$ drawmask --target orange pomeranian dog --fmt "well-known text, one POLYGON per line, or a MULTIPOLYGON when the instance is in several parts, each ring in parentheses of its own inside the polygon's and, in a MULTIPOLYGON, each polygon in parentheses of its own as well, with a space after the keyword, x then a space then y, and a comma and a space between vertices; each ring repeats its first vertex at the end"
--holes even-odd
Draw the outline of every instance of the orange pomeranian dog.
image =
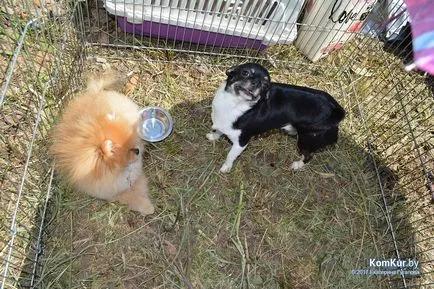
POLYGON ((57 170, 77 189, 94 197, 110 201, 118 201, 129 206, 133 210, 137 211, 144 215, 153 214, 154 208, 148 196, 147 180, 142 171, 142 143, 138 136, 139 114, 139 108, 134 102, 124 95, 112 90, 119 82, 114 75, 107 75, 103 78, 90 80, 85 92, 71 101, 65 109, 61 120, 53 132, 53 143, 51 150, 57 170))

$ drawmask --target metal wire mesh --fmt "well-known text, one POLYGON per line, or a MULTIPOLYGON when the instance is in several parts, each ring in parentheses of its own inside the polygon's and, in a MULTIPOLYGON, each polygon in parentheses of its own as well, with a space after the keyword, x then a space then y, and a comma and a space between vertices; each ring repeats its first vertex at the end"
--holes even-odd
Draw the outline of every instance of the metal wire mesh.
MULTIPOLYGON (((43 237, 50 238, 45 229, 51 218, 49 201, 53 186, 53 172, 46 150, 50 126, 55 120, 63 100, 81 85, 80 72, 84 69, 87 53, 97 57, 101 47, 110 47, 115 57, 125 57, 125 50, 130 49, 132 60, 134 50, 160 51, 164 54, 149 54, 149 59, 155 61, 187 61, 173 53, 186 53, 192 63, 200 64, 204 59, 194 57, 198 55, 211 55, 223 64, 246 59, 255 60, 286 69, 314 73, 316 66, 327 66, 333 73, 333 85, 354 102, 347 103, 351 121, 354 125, 354 137, 372 156, 372 170, 381 190, 383 211, 388 233, 384 246, 384 255, 401 259, 417 259, 421 261, 421 276, 414 277, 403 274, 389 278, 389 288, 429 288, 434 285, 433 208, 433 121, 432 117, 433 77, 393 70, 411 61, 411 36, 408 32, 404 38, 397 41, 389 41, 381 34, 374 37, 365 36, 375 28, 365 30, 365 34, 348 32, 348 27, 344 25, 351 12, 352 1, 346 1, 345 14, 333 15, 337 1, 327 1, 312 14, 310 23, 303 22, 303 12, 312 9, 312 1, 221 1, 201 0, 97 1, 76 1, 72 3, 37 1, 33 3, 3 0, 1 11, 1 51, 0 65, 2 84, 0 98, 1 129, 0 150, 1 154, 0 239, 0 288, 34 287, 41 266, 39 258, 43 251, 43 237), (351 39, 342 55, 327 62, 312 63, 303 57, 289 57, 287 52, 293 41, 286 32, 295 28, 306 33, 298 38, 298 46, 306 46, 305 55, 312 54, 318 47, 312 44, 342 44, 351 39), (372 61, 380 62, 383 68, 376 79, 366 77, 372 61), (342 25, 325 25, 327 17, 342 19, 342 25), (360 99, 359 95, 370 95, 367 99, 360 99), (400 58, 389 58, 393 53, 400 58), (142 14, 148 15, 143 22, 142 14)), ((364 0, 359 11, 371 12, 374 3, 364 0)), ((377 5, 385 5, 386 1, 379 1, 377 5)), ((402 9, 392 2, 395 10, 402 9)))
POLYGON ((2 7, 1 20, 2 41, 0 45, 2 50, 1 63, 2 86, 0 92, 1 135, 0 146, 1 158, 0 188, 1 192, 0 201, 0 288, 16 288, 33 287, 39 266, 39 258, 43 248, 41 241, 45 233, 44 228, 48 207, 48 201, 52 187, 53 173, 46 151, 49 128, 58 112, 60 102, 57 96, 66 97, 75 86, 74 82, 80 68, 77 64, 83 56, 80 51, 80 47, 74 41, 77 37, 71 28, 75 25, 74 15, 59 10, 56 16, 50 14, 41 7, 13 1, 9 2, 4 1, 2 7))

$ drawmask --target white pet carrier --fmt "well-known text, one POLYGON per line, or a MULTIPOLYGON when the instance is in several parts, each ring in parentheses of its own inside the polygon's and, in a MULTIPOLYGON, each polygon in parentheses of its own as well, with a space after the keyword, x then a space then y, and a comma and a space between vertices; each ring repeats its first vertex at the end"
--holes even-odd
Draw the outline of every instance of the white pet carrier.
POLYGON ((305 0, 195 0, 105 0, 105 8, 109 13, 117 16, 118 23, 124 31, 153 36, 162 36, 178 40, 210 45, 237 47, 245 47, 251 45, 253 49, 262 46, 267 46, 277 43, 292 43, 297 35, 296 22, 305 0))

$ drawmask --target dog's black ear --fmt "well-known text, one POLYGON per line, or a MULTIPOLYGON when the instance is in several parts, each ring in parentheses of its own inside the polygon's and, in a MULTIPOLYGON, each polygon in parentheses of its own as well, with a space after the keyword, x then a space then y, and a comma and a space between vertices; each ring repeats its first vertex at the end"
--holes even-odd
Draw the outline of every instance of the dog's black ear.
POLYGON ((264 76, 264 81, 261 82, 261 97, 266 98, 267 98, 269 94, 270 84, 270 78, 266 76, 265 78, 264 76))
POLYGON ((229 68, 226 70, 226 75, 229 76, 230 76, 231 73, 234 72, 237 67, 238 66, 234 66, 229 68))

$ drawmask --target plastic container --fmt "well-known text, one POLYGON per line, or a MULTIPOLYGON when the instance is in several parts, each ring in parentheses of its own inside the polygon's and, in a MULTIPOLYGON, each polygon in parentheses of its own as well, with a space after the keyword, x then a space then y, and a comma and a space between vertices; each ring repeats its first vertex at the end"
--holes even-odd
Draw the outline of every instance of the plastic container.
POLYGON ((372 9, 375 0, 329 0, 325 1, 319 0, 309 0, 306 6, 304 17, 300 25, 298 37, 295 44, 299 51, 312 61, 316 61, 333 51, 339 49, 356 34, 360 32, 363 27, 364 21, 372 9))
POLYGON ((117 16, 118 24, 123 31, 135 34, 213 46, 261 49, 276 43, 293 43, 297 35, 296 22, 305 0, 199 0, 195 1, 181 0, 105 0, 105 8, 109 13, 117 16))

